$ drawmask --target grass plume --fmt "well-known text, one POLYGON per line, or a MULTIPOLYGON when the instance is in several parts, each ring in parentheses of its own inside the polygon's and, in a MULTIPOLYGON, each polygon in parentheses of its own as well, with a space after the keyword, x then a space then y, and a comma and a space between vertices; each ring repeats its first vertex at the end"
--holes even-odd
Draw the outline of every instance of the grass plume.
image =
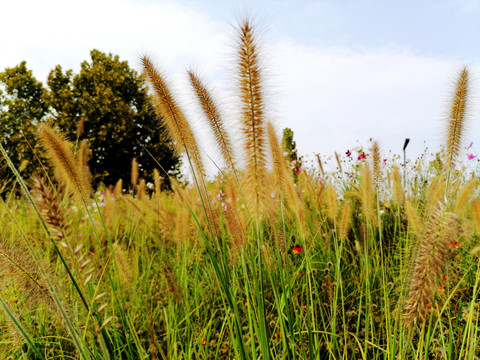
POLYGON ((70 234, 70 227, 64 216, 60 203, 58 200, 58 195, 54 191, 42 178, 34 177, 32 181, 32 196, 36 204, 44 221, 48 225, 54 240, 59 241, 63 241, 70 234))
POLYGON ((404 318, 408 324, 420 324, 427 320, 434 303, 434 297, 440 284, 440 278, 444 274, 447 264, 452 258, 454 247, 451 241, 457 241, 459 234, 459 228, 457 220, 454 214, 446 212, 444 203, 440 203, 435 210, 428 222, 425 234, 421 240, 417 256, 413 268, 411 276, 411 280, 404 306, 403 313, 404 318))
POLYGON ((80 143, 79 148, 77 152, 77 160, 79 163, 80 168, 81 168, 85 183, 89 188, 92 181, 92 175, 89 168, 88 163, 90 150, 88 144, 87 140, 82 140, 80 143))
POLYGON ((189 69, 188 76, 192 86, 202 109, 210 125, 216 142, 221 152, 226 163, 231 170, 235 171, 236 169, 232 146, 230 138, 225 128, 223 119, 212 97, 205 84, 200 80, 199 76, 189 69))
POLYGON ((382 178, 381 169, 381 160, 380 147, 378 141, 373 141, 371 148, 372 159, 373 169, 373 178, 376 185, 378 187, 380 183, 382 178))
POLYGON ((188 156, 191 160, 198 176, 202 178, 205 174, 204 165, 202 161, 197 142, 189 124, 174 98, 163 76, 155 67, 150 59, 146 55, 141 60, 146 78, 155 94, 153 102, 155 110, 157 114, 166 128, 170 137, 174 143, 176 152, 179 154, 186 152, 188 156))
POLYGON ((133 158, 131 164, 131 184, 134 190, 136 187, 138 182, 139 170, 139 166, 137 161, 136 158, 133 158))
POLYGON ((38 134, 47 156, 54 168, 54 175, 61 184, 65 185, 67 189, 77 200, 88 199, 90 196, 90 186, 86 182, 81 166, 75 157, 72 149, 72 145, 65 139, 65 136, 55 130, 50 126, 46 124, 41 124, 38 130, 38 134))
POLYGON ((285 160, 281 147, 274 129, 272 124, 269 121, 267 124, 267 130, 270 147, 271 151, 271 155, 273 164, 273 171, 276 185, 280 191, 285 191, 288 181, 291 180, 288 176, 285 160))
POLYGON ((323 176, 325 175, 325 171, 324 170, 322 161, 319 154, 316 154, 316 157, 319 168, 322 175, 323 176))
POLYGON ((266 166, 266 152, 265 111, 262 75, 259 61, 258 46, 253 33, 253 27, 249 21, 245 20, 241 25, 239 31, 239 46, 237 56, 237 60, 238 76, 241 100, 241 120, 246 162, 246 175, 247 195, 252 198, 257 210, 263 201, 264 181, 264 177, 266 166))
POLYGON ((458 157, 461 146, 462 138, 465 131, 465 119, 467 111, 468 94, 470 78, 468 68, 464 66, 460 71, 456 83, 455 90, 449 115, 446 145, 446 156, 445 165, 447 170, 452 169, 458 157))

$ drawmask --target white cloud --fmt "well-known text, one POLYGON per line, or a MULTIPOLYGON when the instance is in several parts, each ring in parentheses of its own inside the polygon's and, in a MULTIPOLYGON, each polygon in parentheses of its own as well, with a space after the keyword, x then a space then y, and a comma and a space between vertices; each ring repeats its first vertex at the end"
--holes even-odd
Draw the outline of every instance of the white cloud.
MULTIPOLYGON (((365 49, 359 51, 343 48, 324 48, 301 45, 292 38, 269 39, 266 33, 263 39, 272 44, 265 53, 265 60, 271 72, 266 91, 272 93, 273 109, 272 114, 279 128, 287 126, 293 128, 299 150, 302 154, 343 152, 356 145, 356 139, 365 145, 370 137, 380 140, 384 149, 400 153, 405 137, 411 137, 410 152, 418 154, 423 150, 423 140, 427 141, 432 150, 437 150, 442 132, 441 120, 450 89, 450 80, 460 65, 451 60, 417 55, 401 48, 365 49)), ((117 54, 138 69, 138 56, 145 52, 154 56, 168 73, 183 105, 188 108, 192 100, 189 90, 185 88, 185 69, 189 66, 198 67, 205 76, 213 81, 228 113, 232 110, 232 99, 226 74, 234 41, 227 37, 233 33, 231 25, 223 19, 215 19, 206 12, 200 12, 174 1, 126 0, 86 0, 80 3, 62 0, 12 1, 3 4, 2 13, 7 15, 0 24, 0 33, 9 35, 3 37, 0 69, 14 66, 24 59, 39 80, 45 81, 48 72, 58 64, 78 71, 80 62, 89 59, 89 51, 94 48, 117 54)), ((204 134, 208 132, 195 113, 189 112, 204 134)), ((211 145, 206 141, 206 151, 214 155, 211 145)), ((471 115, 479 117, 475 107, 471 115)))
POLYGON ((24 59, 42 81, 55 65, 60 64, 64 67, 78 69, 80 62, 89 58, 89 51, 95 48, 105 52, 113 52, 130 61, 132 66, 136 64, 138 56, 143 52, 156 53, 161 60, 170 65, 174 65, 176 70, 187 65, 184 60, 197 59, 209 64, 215 55, 211 53, 211 48, 218 48, 221 41, 221 24, 214 21, 206 13, 196 12, 186 6, 174 1, 162 1, 158 2, 125 0, 87 0, 79 2, 56 0, 44 1, 12 1, 2 5, 2 14, 12 14, 4 17, 0 25, 0 31, 8 36, 3 37, 0 67, 14 66, 24 59))
POLYGON ((368 139, 373 138, 381 142, 385 151, 391 150, 395 153, 400 153, 406 136, 412 139, 409 148, 410 154, 419 155, 423 149, 425 140, 431 150, 438 150, 444 131, 443 120, 452 86, 451 80, 461 65, 449 60, 415 55, 404 49, 367 50, 360 52, 338 48, 323 49, 299 46, 292 42, 281 40, 277 46, 280 53, 276 65, 281 74, 278 78, 283 89, 283 102, 284 124, 294 129, 299 149, 303 153, 317 152, 331 154, 335 151, 343 152, 356 145, 355 141, 359 140, 364 145, 368 145, 368 139))

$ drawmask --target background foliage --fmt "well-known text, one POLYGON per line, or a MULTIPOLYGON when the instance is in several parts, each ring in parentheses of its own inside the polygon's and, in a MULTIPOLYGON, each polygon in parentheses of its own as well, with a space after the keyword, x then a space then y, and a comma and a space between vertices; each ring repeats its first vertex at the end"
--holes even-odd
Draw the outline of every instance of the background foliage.
MULTIPOLYGON (((0 135, 2 143, 17 168, 26 159, 29 163, 25 172, 30 174, 40 167, 36 156, 41 156, 38 147, 35 131, 38 124, 45 121, 51 121, 60 127, 71 141, 87 140, 91 151, 89 165, 95 187, 100 183, 113 184, 121 178, 127 184, 130 178, 131 159, 136 158, 139 165, 139 177, 151 180, 153 168, 158 168, 157 160, 170 175, 178 176, 179 172, 180 159, 173 154, 172 147, 149 104, 148 95, 138 74, 117 56, 92 49, 89 61, 83 61, 79 74, 74 74, 72 70, 65 70, 59 65, 49 74, 46 87, 34 77, 32 71, 28 70, 25 62, 0 73, 0 135)), ((169 178, 165 178, 164 186, 169 187, 169 178)))

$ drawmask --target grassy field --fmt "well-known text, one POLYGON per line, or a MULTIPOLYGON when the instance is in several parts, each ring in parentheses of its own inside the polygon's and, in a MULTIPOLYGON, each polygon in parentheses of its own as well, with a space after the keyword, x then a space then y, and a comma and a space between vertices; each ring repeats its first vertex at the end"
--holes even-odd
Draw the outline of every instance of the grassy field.
POLYGON ((246 21, 239 28, 237 68, 244 162, 238 162, 233 155, 231 135, 224 128, 222 117, 202 80, 192 71, 188 75, 226 164, 214 179, 206 179, 204 161, 193 133, 162 76, 148 58, 142 58, 146 79, 154 95, 154 105, 175 144, 177 152, 184 155, 193 175, 189 186, 172 180, 172 192, 160 191, 162 170, 155 171, 155 184, 139 179, 135 160, 132 164, 132 183, 91 190, 85 144, 70 143, 50 125, 41 125, 38 132, 54 173, 51 179, 44 174, 27 181, 10 162, 2 147, 2 154, 15 175, 15 191, 7 192, 0 207, 1 327, 0 358, 25 359, 452 359, 478 359, 480 355, 479 336, 479 307, 480 201, 478 197, 478 168, 468 172, 457 160, 462 153, 465 110, 468 99, 468 69, 461 69, 453 94, 445 148, 437 155, 421 157, 407 167, 397 158, 385 160, 377 142, 336 156, 336 170, 324 171, 324 162, 319 156, 317 169, 307 169, 288 161, 272 124, 267 121, 260 61, 252 26, 246 21))

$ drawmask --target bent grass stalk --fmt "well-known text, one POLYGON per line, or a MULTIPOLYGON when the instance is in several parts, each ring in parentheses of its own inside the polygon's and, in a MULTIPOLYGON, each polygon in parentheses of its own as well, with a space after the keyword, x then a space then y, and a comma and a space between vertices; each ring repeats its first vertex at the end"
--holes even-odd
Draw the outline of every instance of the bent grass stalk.
MULTIPOLYGON (((46 232, 52 240, 53 246, 66 269, 84 304, 88 311, 88 306, 78 285, 68 267, 62 255, 50 234, 47 224, 43 220, 41 214, 34 201, 29 191, 20 174, 15 167, 7 153, 0 143, 0 151, 14 174, 24 193, 24 194, 36 212, 46 232)), ((47 284, 50 292, 63 318, 77 349, 84 359, 91 359, 90 353, 88 349, 87 345, 83 339, 79 337, 77 332, 74 326, 70 320, 48 277, 41 266, 39 266, 39 270, 45 278, 47 284)), ((26 235, 24 238, 31 254, 38 264, 40 263, 36 256, 32 246, 26 235)), ((24 334, 25 332, 20 326, 19 330, 24 334)), ((12 318, 12 320, 17 326, 18 322, 12 318)))

